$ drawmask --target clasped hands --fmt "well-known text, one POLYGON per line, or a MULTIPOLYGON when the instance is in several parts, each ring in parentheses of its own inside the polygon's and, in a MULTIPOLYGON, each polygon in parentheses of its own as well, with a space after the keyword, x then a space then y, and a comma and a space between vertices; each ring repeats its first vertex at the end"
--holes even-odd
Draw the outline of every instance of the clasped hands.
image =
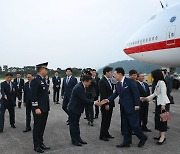
POLYGON ((95 105, 100 106, 101 106, 108 103, 109 101, 105 99, 101 101, 96 100, 98 101, 95 101, 95 105))
POLYGON ((140 97, 140 101, 142 102, 146 102, 145 103, 150 101, 145 97, 140 97))

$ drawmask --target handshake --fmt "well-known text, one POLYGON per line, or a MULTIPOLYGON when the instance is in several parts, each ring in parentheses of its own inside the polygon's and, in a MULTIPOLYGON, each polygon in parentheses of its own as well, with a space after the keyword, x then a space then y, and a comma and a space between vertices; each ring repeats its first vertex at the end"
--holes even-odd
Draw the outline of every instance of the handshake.
POLYGON ((101 106, 109 102, 107 99, 102 100, 101 102, 97 100, 97 101, 94 102, 95 105, 100 106, 101 106))
POLYGON ((140 97, 141 102, 149 102, 149 100, 145 97, 140 97))

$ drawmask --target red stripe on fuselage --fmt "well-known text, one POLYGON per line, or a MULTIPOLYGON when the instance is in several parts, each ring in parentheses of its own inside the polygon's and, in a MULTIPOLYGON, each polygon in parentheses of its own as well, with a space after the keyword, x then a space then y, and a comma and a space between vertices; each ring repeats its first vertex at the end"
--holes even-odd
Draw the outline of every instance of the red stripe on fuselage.
POLYGON ((161 50, 173 48, 179 48, 180 46, 180 38, 173 40, 168 40, 160 42, 153 43, 149 44, 146 44, 138 46, 127 48, 124 49, 124 52, 127 54, 133 54, 137 53, 146 52, 157 50, 161 50))

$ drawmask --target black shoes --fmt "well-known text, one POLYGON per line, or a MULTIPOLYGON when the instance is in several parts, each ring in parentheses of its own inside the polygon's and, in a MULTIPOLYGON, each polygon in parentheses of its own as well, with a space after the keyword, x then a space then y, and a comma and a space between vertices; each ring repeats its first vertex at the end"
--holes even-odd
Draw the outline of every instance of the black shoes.
POLYGON ((158 145, 162 145, 166 142, 166 138, 163 138, 165 139, 161 142, 158 141, 156 144, 158 145))
POLYGON ((161 139, 159 138, 161 137, 155 137, 152 139, 157 140, 161 139))
POLYGON ((16 126, 15 125, 11 125, 11 128, 16 128, 16 126))
POLYGON ((109 136, 105 136, 110 139, 114 139, 115 138, 111 135, 107 135, 109 136))
POLYGON ((72 144, 76 146, 82 146, 82 144, 77 141, 73 141, 72 144))
POLYGON ((140 140, 139 144, 138 142, 138 147, 140 148, 144 146, 148 138, 147 138, 143 140, 140 140))
POLYGON ((43 150, 39 147, 35 148, 34 147, 34 151, 36 151, 38 153, 44 153, 44 150, 43 150))
POLYGON ((45 150, 49 150, 51 148, 46 146, 47 145, 42 144, 41 147, 41 149, 45 150))
POLYGON ((121 148, 130 147, 130 144, 125 144, 123 143, 119 145, 116 145, 117 148, 121 148))
POLYGON ((100 137, 99 139, 103 141, 108 141, 110 140, 106 137, 100 137))
POLYGON ((82 140, 82 139, 77 140, 79 141, 79 143, 83 144, 87 144, 87 142, 82 140))
POLYGON ((0 129, 0 133, 3 133, 3 129, 0 129))
POLYGON ((142 131, 145 132, 152 132, 150 129, 146 128, 142 128, 142 131))
POLYGON ((26 128, 23 132, 25 133, 31 131, 31 128, 26 128))

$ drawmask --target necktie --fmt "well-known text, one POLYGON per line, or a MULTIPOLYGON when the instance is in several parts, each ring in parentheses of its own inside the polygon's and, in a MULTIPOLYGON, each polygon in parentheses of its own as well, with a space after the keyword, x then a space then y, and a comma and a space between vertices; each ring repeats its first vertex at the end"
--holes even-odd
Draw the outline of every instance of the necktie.
POLYGON ((29 83, 29 89, 31 89, 30 82, 29 83))
POLYGON ((118 83, 120 84, 120 93, 122 93, 122 82, 118 83))
POLYGON ((108 79, 109 84, 112 90, 112 86, 111 79, 108 79))
POLYGON ((69 82, 69 77, 67 77, 66 84, 67 82, 67 86, 69 82))
POLYGON ((11 93, 12 91, 12 86, 11 82, 9 82, 10 90, 11 93))
POLYGON ((143 82, 142 84, 141 84, 145 92, 146 92, 146 88, 143 82))

